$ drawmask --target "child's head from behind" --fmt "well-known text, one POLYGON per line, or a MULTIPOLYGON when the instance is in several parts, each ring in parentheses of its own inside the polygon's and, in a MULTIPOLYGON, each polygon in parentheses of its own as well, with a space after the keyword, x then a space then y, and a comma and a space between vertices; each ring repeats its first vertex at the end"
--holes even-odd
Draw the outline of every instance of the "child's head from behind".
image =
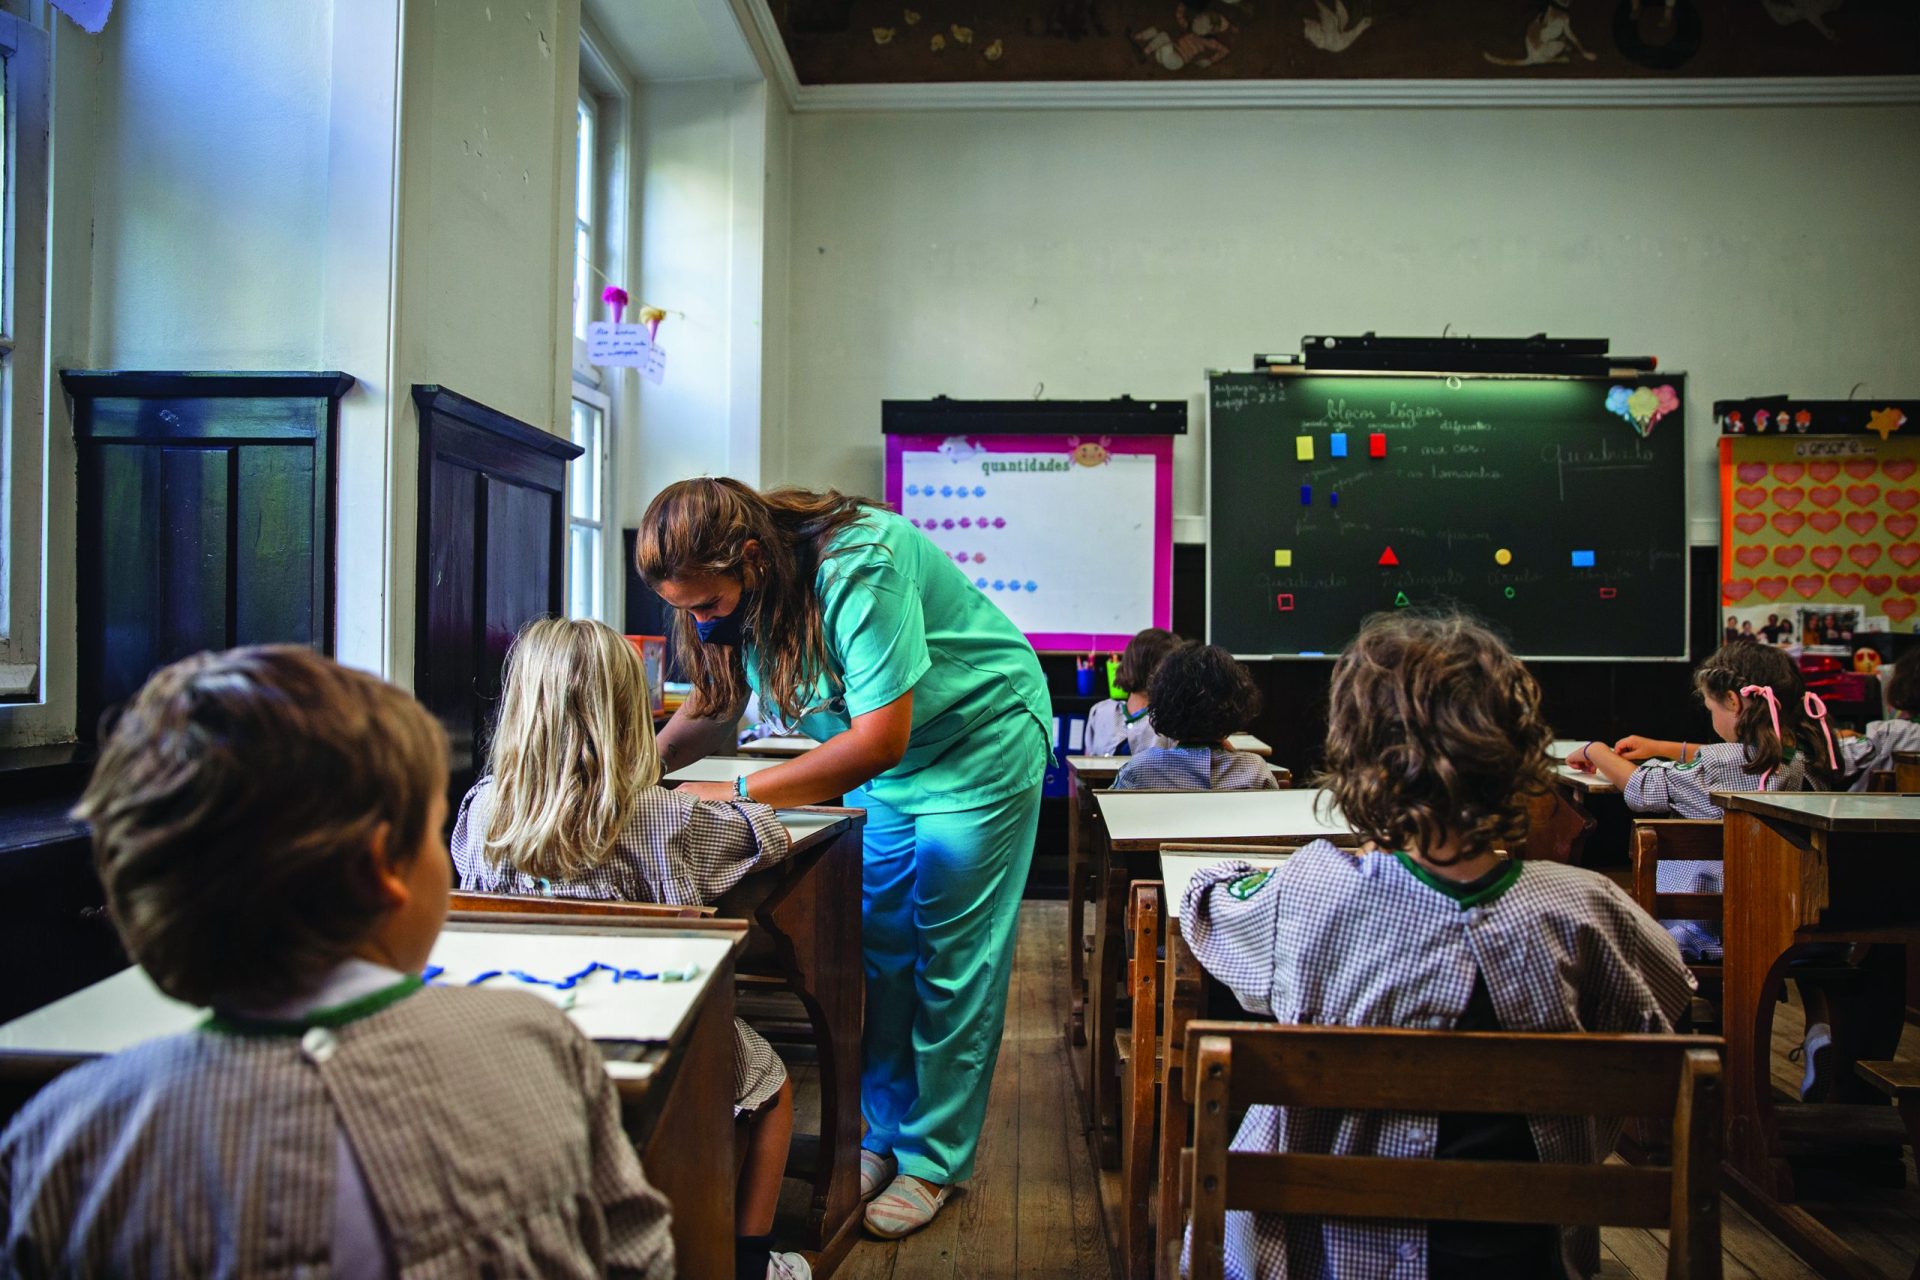
POLYGON ((493 805, 486 835, 486 855, 495 865, 550 879, 572 878, 600 864, 631 816, 641 790, 657 783, 661 777, 643 661, 630 641, 598 621, 544 618, 528 623, 517 636, 507 658, 501 706, 492 747, 493 805))
POLYGON ((1180 645, 1180 638, 1169 630, 1157 627, 1144 629, 1135 634, 1124 649, 1113 682, 1129 693, 1146 694, 1155 671, 1167 655, 1180 645))
POLYGON ((1526 799, 1547 787, 1549 730, 1540 713, 1540 692, 1532 676, 1492 632, 1465 617, 1393 613, 1370 617, 1333 666, 1323 784, 1355 832, 1390 850, 1416 849, 1433 862, 1442 846, 1452 846, 1456 861, 1520 840, 1526 830, 1526 799))
POLYGON ((189 1003, 261 1008, 307 992, 348 956, 371 954, 403 968, 423 963, 444 919, 451 868, 439 837, 446 815, 447 743, 441 726, 404 690, 297 646, 267 646, 196 655, 156 672, 114 721, 76 814, 92 826, 96 861, 113 919, 131 956, 168 993, 189 1003))
POLYGON ((1260 692, 1245 667, 1221 647, 1190 641, 1175 648, 1160 662, 1147 687, 1152 708, 1151 721, 1156 732, 1184 744, 1218 744, 1234 732, 1246 729, 1260 709, 1260 692))
POLYGON ((1920 649, 1911 650, 1894 664, 1885 692, 1885 701, 1889 709, 1911 715, 1920 715, 1920 649))
POLYGON ((1723 645, 1695 671, 1694 687, 1709 711, 1715 732, 1723 741, 1739 743, 1746 748, 1745 764, 1749 770, 1766 772, 1783 764, 1788 749, 1799 748, 1809 750, 1809 767, 1819 783, 1830 782, 1826 744, 1805 709, 1806 686, 1795 661, 1785 650, 1741 641, 1723 645), (1772 689, 1772 702, 1762 693, 1745 694, 1743 690, 1754 687, 1772 689), (1779 734, 1773 728, 1777 708, 1779 734))

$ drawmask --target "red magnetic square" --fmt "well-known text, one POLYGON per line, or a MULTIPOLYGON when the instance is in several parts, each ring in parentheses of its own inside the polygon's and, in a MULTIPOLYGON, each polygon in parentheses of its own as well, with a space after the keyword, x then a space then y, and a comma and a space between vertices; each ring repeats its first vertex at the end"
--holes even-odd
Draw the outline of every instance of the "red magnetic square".
POLYGON ((1369 452, 1371 457, 1381 458, 1386 456, 1386 437, 1384 433, 1374 432, 1369 435, 1369 452))
POLYGON ((1294 607, 1294 598, 1292 594, 1284 593, 1277 596, 1277 607, 1279 611, 1291 611, 1294 607))

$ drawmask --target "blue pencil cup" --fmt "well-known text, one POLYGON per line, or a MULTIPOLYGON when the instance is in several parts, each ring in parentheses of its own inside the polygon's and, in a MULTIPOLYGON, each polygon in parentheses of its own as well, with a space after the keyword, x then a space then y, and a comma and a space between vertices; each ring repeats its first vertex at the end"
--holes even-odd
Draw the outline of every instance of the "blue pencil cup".
POLYGON ((1093 693, 1095 672, 1092 668, 1083 667, 1076 670, 1076 685, 1078 693, 1084 697, 1093 693))

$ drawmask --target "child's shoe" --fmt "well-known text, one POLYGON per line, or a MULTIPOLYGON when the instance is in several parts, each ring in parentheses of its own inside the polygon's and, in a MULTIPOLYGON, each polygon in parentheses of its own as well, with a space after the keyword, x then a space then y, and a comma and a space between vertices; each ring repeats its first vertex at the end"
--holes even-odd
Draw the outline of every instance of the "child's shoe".
POLYGON ((1826 1023, 1814 1023, 1808 1026, 1802 1045, 1788 1053, 1789 1059, 1801 1061, 1803 1065, 1803 1079, 1800 1086, 1800 1096, 1803 1101, 1812 1099, 1827 1065, 1821 1056, 1830 1050, 1832 1042, 1831 1027, 1826 1023))

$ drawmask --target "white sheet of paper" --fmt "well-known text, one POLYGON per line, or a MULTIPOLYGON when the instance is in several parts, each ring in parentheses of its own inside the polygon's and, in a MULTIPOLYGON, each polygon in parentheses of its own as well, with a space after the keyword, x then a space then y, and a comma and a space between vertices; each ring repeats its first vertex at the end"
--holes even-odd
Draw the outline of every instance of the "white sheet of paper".
POLYGON ((1085 719, 1080 717, 1069 717, 1068 750, 1076 753, 1083 749, 1085 739, 1085 719))

